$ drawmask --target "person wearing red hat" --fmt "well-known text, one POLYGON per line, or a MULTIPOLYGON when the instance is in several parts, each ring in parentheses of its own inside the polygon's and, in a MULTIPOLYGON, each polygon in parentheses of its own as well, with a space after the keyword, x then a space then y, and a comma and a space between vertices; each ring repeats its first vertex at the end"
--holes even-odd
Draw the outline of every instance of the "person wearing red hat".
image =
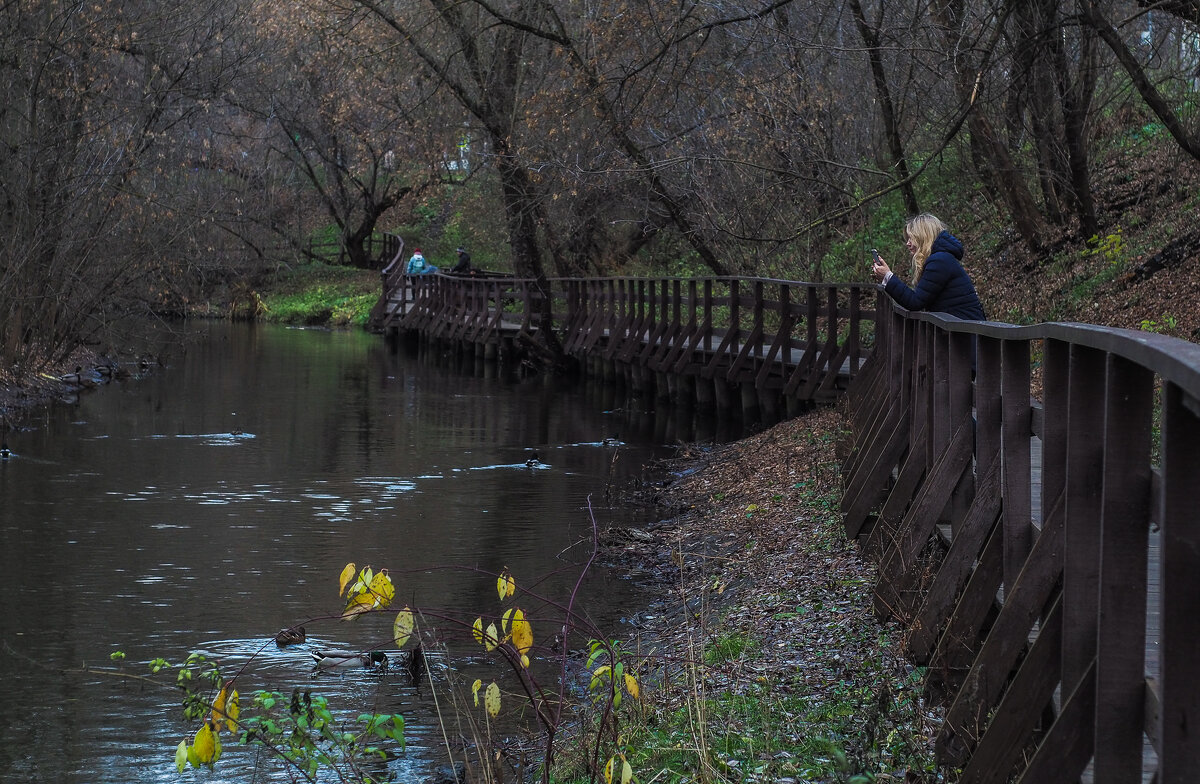
POLYGON ((406 269, 406 274, 411 275, 416 275, 423 274, 429 271, 429 267, 420 249, 416 248, 409 260, 406 269))

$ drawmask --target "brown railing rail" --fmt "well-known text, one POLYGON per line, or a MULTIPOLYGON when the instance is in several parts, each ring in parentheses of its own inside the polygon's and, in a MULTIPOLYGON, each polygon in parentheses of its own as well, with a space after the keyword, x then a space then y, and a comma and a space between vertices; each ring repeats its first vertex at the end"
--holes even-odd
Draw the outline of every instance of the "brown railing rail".
POLYGON ((875 316, 871 285, 814 284, 755 278, 633 278, 549 279, 547 293, 533 280, 487 273, 459 276, 440 274, 396 277, 385 272, 383 302, 388 303, 379 328, 418 332, 424 338, 503 348, 516 345, 543 329, 552 328, 566 352, 587 364, 610 363, 663 395, 681 378, 695 396, 695 402, 722 405, 721 398, 741 389, 743 405, 750 392, 785 401, 834 400, 866 360, 875 316), (548 311, 543 306, 546 295, 551 299, 548 311))
POLYGON ((1200 781, 1200 431, 1200 346, 1160 335, 1081 324, 1003 325, 904 312, 881 295, 877 348, 848 392, 855 447, 844 466, 846 531, 877 559, 876 609, 904 625, 908 655, 927 666, 932 689, 946 696, 946 715, 937 750, 943 765, 962 769, 963 782, 1069 782, 1088 776, 1110 782, 1200 781))

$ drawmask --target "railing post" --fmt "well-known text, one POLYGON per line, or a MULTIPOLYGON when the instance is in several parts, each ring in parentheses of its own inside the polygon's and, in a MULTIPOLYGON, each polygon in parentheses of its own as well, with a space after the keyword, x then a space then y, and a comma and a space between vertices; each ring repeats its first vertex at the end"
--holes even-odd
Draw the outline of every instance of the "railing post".
POLYGON ((1150 507, 1150 431, 1153 414, 1153 373, 1126 358, 1108 355, 1104 434, 1105 443, 1100 558, 1097 568, 1100 578, 1097 633, 1094 760, 1095 784, 1116 784, 1141 781, 1142 763, 1147 567, 1150 507))
POLYGON ((1001 392, 1003 412, 1002 435, 1003 460, 1002 465, 1002 491, 1005 502, 1003 510, 1004 550, 1004 583, 1007 589, 1011 587, 1024 564, 1032 545, 1033 535, 1030 498, 1031 484, 1030 442, 1031 438, 1030 354, 1028 340, 1007 340, 1002 342, 1002 361, 1001 392))
POLYGON ((712 344, 712 336, 713 282, 711 279, 705 279, 704 284, 703 309, 703 347, 705 351, 711 351, 713 347, 712 344))
POLYGON ((1063 566, 1064 619, 1063 624, 1063 688, 1068 694, 1079 684, 1095 654, 1097 605, 1099 588, 1099 530, 1103 473, 1103 449, 1105 356, 1100 350, 1072 344, 1070 348, 1068 423, 1064 509, 1064 549, 1066 556, 1063 566))
POLYGON ((1197 566, 1197 555, 1200 551, 1200 531, 1196 513, 1197 467, 1200 463, 1200 401, 1172 383, 1165 383, 1163 393, 1162 422, 1162 491, 1158 516, 1161 527, 1160 571, 1161 577, 1161 602, 1159 652, 1161 695, 1158 723, 1158 781, 1162 784, 1181 784, 1200 780, 1200 681, 1196 674, 1197 660, 1200 653, 1200 628, 1196 614, 1196 597, 1200 595, 1200 570, 1197 566))

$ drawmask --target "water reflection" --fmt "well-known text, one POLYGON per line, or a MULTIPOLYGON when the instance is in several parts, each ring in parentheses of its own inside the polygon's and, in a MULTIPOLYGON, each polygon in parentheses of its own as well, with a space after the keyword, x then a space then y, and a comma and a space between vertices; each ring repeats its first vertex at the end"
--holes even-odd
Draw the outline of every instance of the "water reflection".
MULTIPOLYGON (((447 617, 470 617, 497 607, 493 574, 506 567, 548 600, 568 595, 588 549, 593 524, 642 524, 649 514, 626 495, 652 457, 666 454, 681 432, 602 390, 473 376, 454 368, 413 361, 368 334, 215 325, 202 327, 208 338, 187 341, 161 370, 141 380, 114 384, 44 413, 36 426, 8 437, 16 456, 0 465, 0 580, 0 670, 6 701, 0 720, 0 781, 174 781, 173 746, 196 729, 179 718, 177 691, 113 677, 109 652, 123 651, 122 671, 142 676, 147 661, 160 656, 177 663, 195 649, 219 661, 226 674, 244 670, 241 690, 314 688, 350 711, 402 712, 408 717, 409 753, 388 768, 401 777, 426 770, 441 739, 430 697, 398 673, 313 676, 310 649, 386 647, 391 622, 340 623, 336 578, 347 561, 390 568, 401 602, 447 617), (278 629, 300 623, 309 631, 306 643, 280 650, 272 639, 278 629), (525 465, 536 450, 540 464, 525 465)), ((599 622, 615 627, 619 609, 641 601, 627 583, 597 570, 584 591, 599 622)), ((210 781, 262 780, 270 764, 230 746, 210 781)), ((496 666, 464 649, 454 668, 496 666)), ((550 607, 529 599, 530 613, 545 620, 550 607)))

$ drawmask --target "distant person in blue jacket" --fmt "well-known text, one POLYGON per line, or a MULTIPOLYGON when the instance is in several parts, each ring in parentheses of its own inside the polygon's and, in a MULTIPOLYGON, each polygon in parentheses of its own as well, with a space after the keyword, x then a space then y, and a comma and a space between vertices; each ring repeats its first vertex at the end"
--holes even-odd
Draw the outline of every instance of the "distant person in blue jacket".
POLYGON ((907 310, 944 313, 966 320, 985 320, 985 313, 970 277, 962 265, 963 243, 950 233, 944 223, 929 213, 910 218, 905 227, 905 245, 912 257, 913 287, 907 285, 891 271, 887 263, 876 255, 872 270, 877 280, 884 285, 885 290, 896 302, 907 310))
POLYGON ((426 261, 420 249, 416 248, 409 260, 406 269, 406 274, 411 275, 417 275, 436 272, 437 268, 426 261))

